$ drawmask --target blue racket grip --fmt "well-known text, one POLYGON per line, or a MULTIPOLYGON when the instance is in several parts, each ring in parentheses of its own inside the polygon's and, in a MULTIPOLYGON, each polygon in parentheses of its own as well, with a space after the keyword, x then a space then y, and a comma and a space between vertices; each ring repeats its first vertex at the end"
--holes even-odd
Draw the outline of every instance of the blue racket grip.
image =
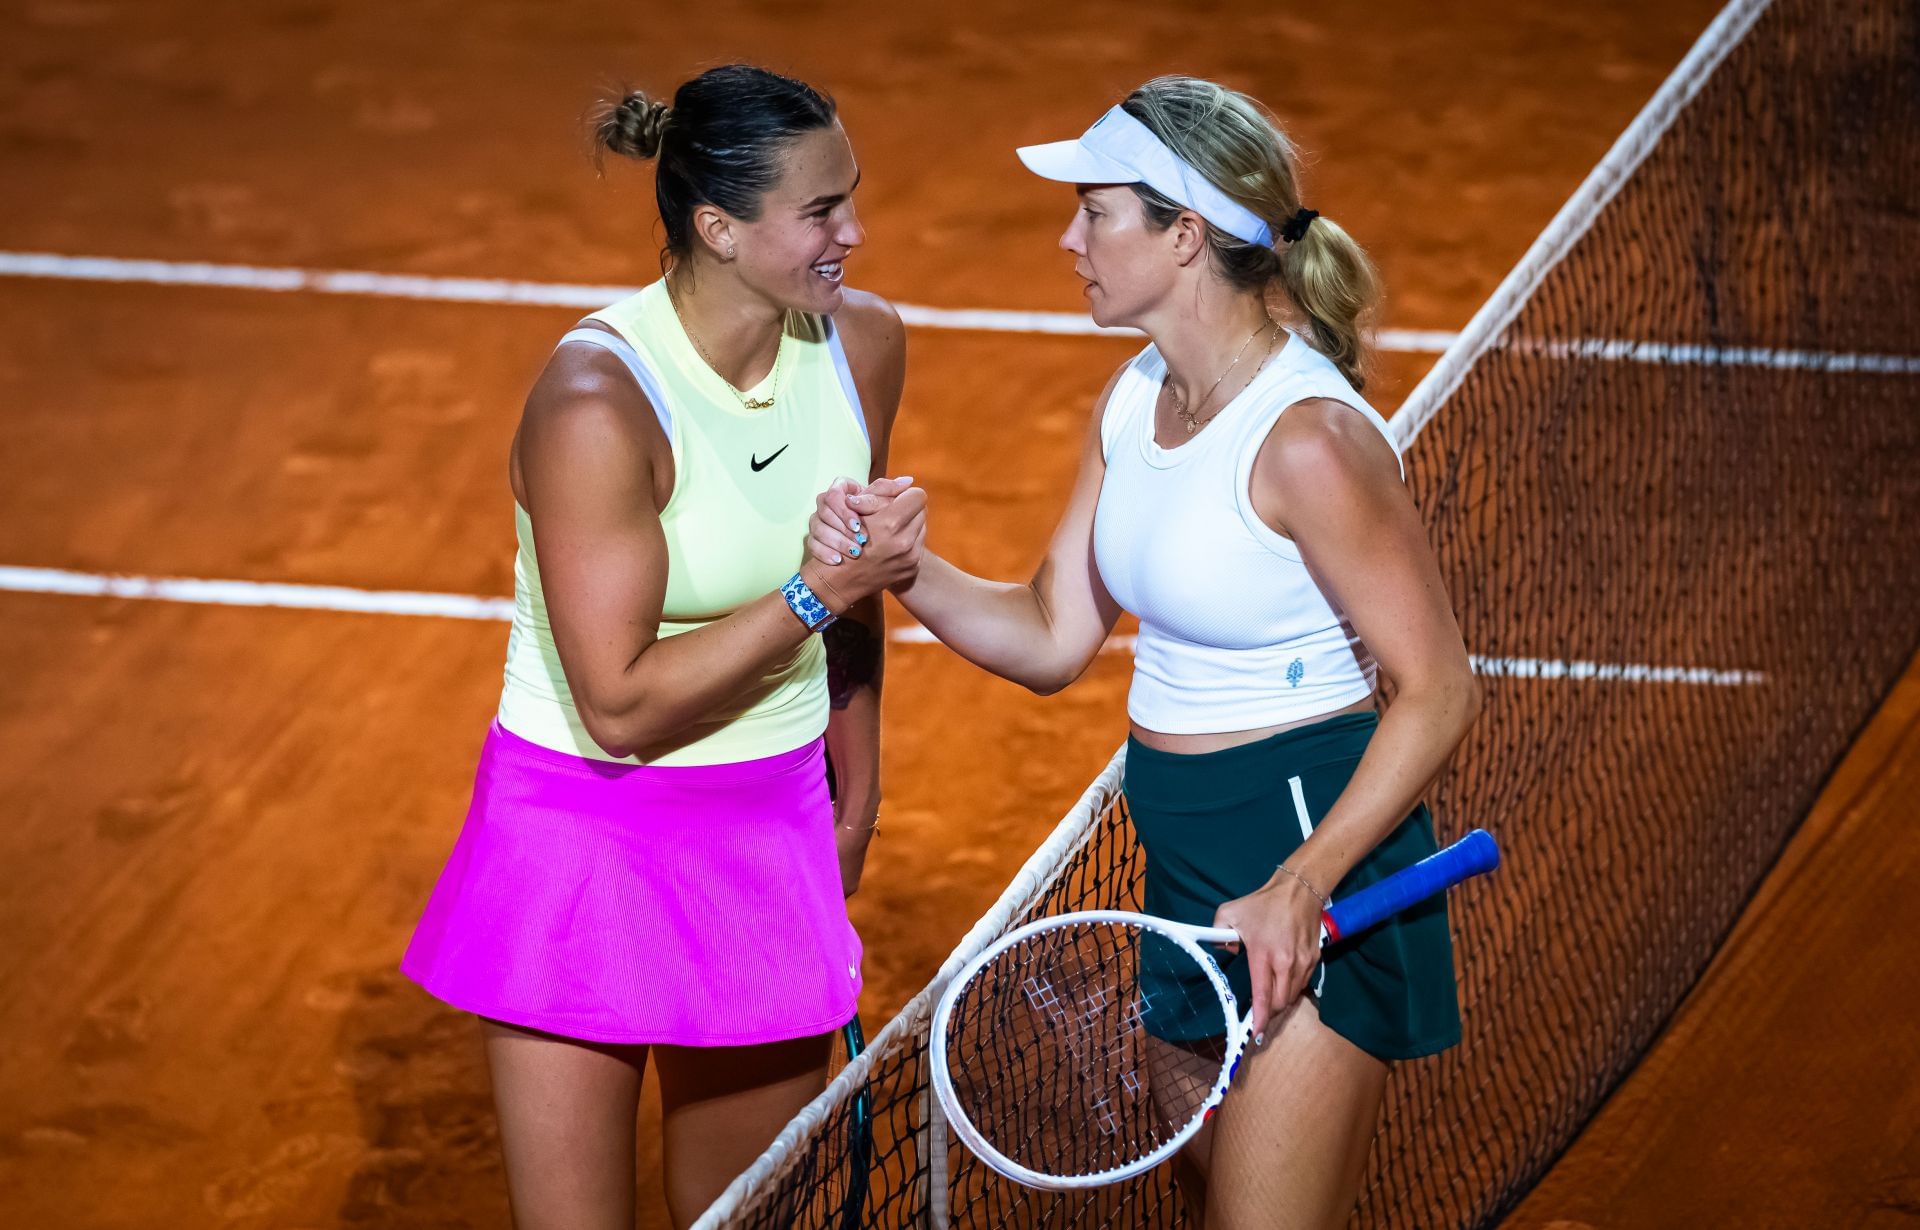
POLYGON ((1330 944, 1366 929, 1469 878, 1496 868, 1500 860, 1499 848, 1489 833, 1477 828, 1458 841, 1364 889, 1331 904, 1322 916, 1330 944))

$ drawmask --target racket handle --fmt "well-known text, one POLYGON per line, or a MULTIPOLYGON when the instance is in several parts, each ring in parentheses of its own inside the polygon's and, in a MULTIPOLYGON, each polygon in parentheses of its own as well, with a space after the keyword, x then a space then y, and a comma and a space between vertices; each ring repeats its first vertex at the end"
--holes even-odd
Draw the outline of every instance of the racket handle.
POLYGON ((1473 876, 1492 870, 1499 865, 1500 855, 1496 841, 1485 831, 1477 828, 1458 841, 1364 889, 1331 904, 1322 916, 1328 943, 1338 942, 1342 937, 1358 933, 1473 876))

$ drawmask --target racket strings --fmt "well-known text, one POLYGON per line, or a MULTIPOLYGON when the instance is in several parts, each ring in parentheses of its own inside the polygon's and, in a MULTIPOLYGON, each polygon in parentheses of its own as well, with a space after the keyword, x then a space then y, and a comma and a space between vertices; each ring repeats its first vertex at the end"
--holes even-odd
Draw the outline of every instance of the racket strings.
POLYGON ((995 1150, 1029 1169, 1060 1176, 1094 1174, 1139 1160, 1178 1134, 1198 1113, 1221 1075, 1226 1017, 1210 979, 1186 948, 1126 923, 1081 923, 1044 931, 1001 953, 980 969, 956 999, 948 1034, 948 1064, 958 1102, 966 1117, 995 1150))

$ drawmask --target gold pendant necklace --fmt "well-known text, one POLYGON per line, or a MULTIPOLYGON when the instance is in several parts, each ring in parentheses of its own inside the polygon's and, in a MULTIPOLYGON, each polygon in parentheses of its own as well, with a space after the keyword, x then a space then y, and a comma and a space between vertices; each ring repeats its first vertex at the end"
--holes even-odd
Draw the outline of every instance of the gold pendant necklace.
POLYGON ((1270 321, 1268 326, 1256 328, 1243 343, 1233 360, 1209 388, 1191 413, 1185 401, 1176 390, 1169 387, 1169 395, 1175 414, 1185 424, 1185 433, 1189 436, 1217 416, 1217 412, 1203 420, 1198 417, 1198 412, 1203 409, 1224 380, 1240 362, 1252 340, 1262 332, 1275 326, 1270 321))
POLYGON ((764 398, 750 398, 718 372, 718 368, 698 339, 687 326, 669 279, 666 286, 669 300, 682 331, 692 343, 708 367, 727 387, 746 410, 759 411, 773 408, 779 391, 779 377, 784 357, 786 333, 783 325, 780 340, 776 348, 776 360, 772 371, 768 395, 764 398))
POLYGON ((1275 327, 1270 321, 1267 326, 1257 327, 1247 338, 1233 360, 1210 387, 1193 412, 1189 412, 1186 402, 1170 384, 1167 390, 1176 416, 1184 423, 1186 435, 1190 436, 1218 415, 1210 415, 1204 420, 1197 418, 1198 410, 1203 409, 1215 391, 1241 360, 1252 340, 1262 332, 1275 327))

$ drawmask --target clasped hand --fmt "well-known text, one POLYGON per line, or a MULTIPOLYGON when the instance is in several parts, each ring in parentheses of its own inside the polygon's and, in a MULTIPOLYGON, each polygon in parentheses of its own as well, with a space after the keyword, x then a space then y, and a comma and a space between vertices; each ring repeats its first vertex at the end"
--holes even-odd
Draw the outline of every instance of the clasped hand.
POLYGON ((851 600, 912 583, 917 574, 926 531, 926 491, 913 486, 911 477, 881 479, 866 485, 849 478, 839 478, 816 499, 816 510, 809 522, 808 549, 814 561, 831 569, 830 586, 851 600))

